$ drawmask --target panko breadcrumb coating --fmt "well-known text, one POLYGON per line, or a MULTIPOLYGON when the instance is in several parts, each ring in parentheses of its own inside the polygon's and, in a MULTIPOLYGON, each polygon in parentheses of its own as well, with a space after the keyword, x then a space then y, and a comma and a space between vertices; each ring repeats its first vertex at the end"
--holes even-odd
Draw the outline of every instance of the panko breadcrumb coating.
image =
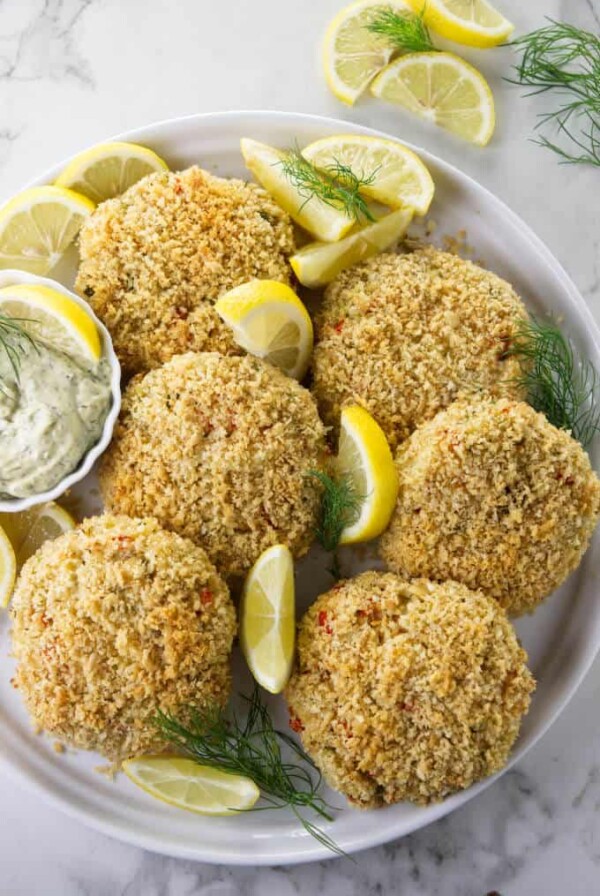
POLYGON ((132 381, 124 394, 121 414, 112 445, 104 456, 101 472, 101 487, 108 509, 137 516, 153 515, 166 527, 187 536, 203 546, 221 573, 226 576, 245 574, 264 549, 279 542, 287 545, 296 557, 306 552, 312 540, 320 502, 319 491, 308 471, 323 467, 325 447, 324 430, 311 394, 279 370, 252 356, 237 357, 205 353, 178 356, 162 367, 132 381))
POLYGON ((293 729, 300 733, 303 744, 331 785, 359 807, 370 808, 405 800, 423 804, 440 799, 502 769, 506 762, 535 685, 526 663, 527 658, 506 615, 492 598, 454 582, 435 584, 423 579, 408 583, 391 573, 367 572, 340 583, 311 606, 300 624, 297 663, 286 692, 293 729))
POLYGON ((76 286, 108 328, 126 375, 156 367, 176 354, 191 351, 239 352, 228 329, 212 306, 225 291, 255 277, 289 282, 290 270, 286 259, 295 251, 291 220, 261 187, 244 181, 215 177, 195 166, 179 173, 159 173, 146 176, 119 197, 102 203, 83 225, 79 237, 81 260, 76 286))
POLYGON ((504 399, 457 403, 422 426, 400 447, 396 459, 400 480, 398 503, 390 525, 380 544, 381 555, 389 567, 400 574, 442 580, 451 578, 492 595, 512 615, 531 611, 577 567, 593 533, 600 511, 600 483, 583 448, 566 432, 555 428, 529 405, 504 399))
POLYGON ((344 272, 328 287, 316 324, 316 345, 313 358, 314 392, 325 423, 336 427, 342 406, 357 403, 365 407, 382 427, 393 449, 417 427, 463 394, 479 392, 523 398, 513 381, 519 372, 518 359, 506 356, 506 350, 526 310, 508 282, 468 261, 430 247, 403 255, 384 253, 344 272))
POLYGON ((17 659, 16 684, 35 723, 49 733, 77 747, 96 750, 115 762, 163 746, 153 721, 158 710, 174 712, 182 705, 207 701, 224 705, 230 693, 230 654, 236 629, 235 611, 227 587, 201 548, 184 538, 161 529, 156 521, 106 515, 89 519, 79 527, 47 543, 23 566, 12 601, 12 646, 17 659))

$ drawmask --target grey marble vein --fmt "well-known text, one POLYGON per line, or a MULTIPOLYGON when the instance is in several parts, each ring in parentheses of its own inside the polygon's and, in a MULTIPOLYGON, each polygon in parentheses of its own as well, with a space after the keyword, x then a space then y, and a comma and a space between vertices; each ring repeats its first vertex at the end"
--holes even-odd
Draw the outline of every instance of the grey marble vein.
POLYGON ((44 0, 43 4, 29 4, 32 8, 32 14, 25 27, 15 33, 1 38, 2 51, 0 57, 0 80, 13 81, 38 81, 45 79, 59 82, 65 79, 73 79, 88 89, 94 87, 90 64, 77 50, 75 44, 75 33, 77 24, 87 9, 93 4, 94 0, 44 0))
POLYGON ((594 0, 585 0, 585 5, 590 16, 597 27, 600 28, 600 15, 598 11, 597 3, 594 2, 594 0))

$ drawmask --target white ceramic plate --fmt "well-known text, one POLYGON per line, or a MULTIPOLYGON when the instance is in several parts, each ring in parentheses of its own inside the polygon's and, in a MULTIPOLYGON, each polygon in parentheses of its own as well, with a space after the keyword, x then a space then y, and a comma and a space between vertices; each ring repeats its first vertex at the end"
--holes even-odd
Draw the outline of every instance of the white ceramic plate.
MULTIPOLYGON (((4 613, 0 625, 2 664, 0 675, 0 758, 7 773, 19 779, 66 812, 108 834, 157 852, 211 862, 248 865, 297 863, 331 856, 286 813, 270 811, 227 818, 206 818, 170 808, 149 798, 121 776, 113 783, 94 771, 101 761, 97 756, 85 753, 57 755, 48 740, 34 735, 18 695, 10 685, 11 667, 5 658, 8 652, 8 622, 4 613)), ((436 182, 436 196, 430 215, 437 223, 436 237, 466 229, 476 258, 511 282, 533 310, 552 312, 562 317, 564 327, 600 369, 600 335, 579 293, 557 261, 522 221, 492 195, 462 173, 418 148, 436 182)), ((532 617, 517 622, 518 630, 539 685, 510 762, 515 763, 538 740, 569 701, 589 667, 600 644, 600 602, 597 598, 600 540, 597 536, 578 572, 532 617)), ((198 163, 217 174, 246 176, 239 151, 239 137, 248 136, 280 146, 303 145, 325 135, 343 132, 371 133, 350 123, 303 115, 247 112, 200 116, 162 123, 118 137, 151 146, 175 169, 198 163)), ((341 808, 327 831, 347 853, 389 841, 428 824, 459 807, 494 780, 490 779, 437 805, 419 808, 404 804, 369 812, 350 809, 337 794, 329 794, 332 803, 341 808)), ((298 582, 301 610, 327 585, 316 554, 300 564, 298 582)), ((82 500, 86 510, 97 508, 98 495, 89 479, 82 500)), ((287 718, 280 699, 272 703, 278 723, 285 728, 287 718)), ((236 658, 237 690, 249 686, 241 665, 236 658)), ((57 176, 61 165, 34 182, 45 183, 57 176)), ((65 270, 63 281, 68 285, 71 272, 65 270)), ((598 468, 598 446, 592 459, 598 468)))

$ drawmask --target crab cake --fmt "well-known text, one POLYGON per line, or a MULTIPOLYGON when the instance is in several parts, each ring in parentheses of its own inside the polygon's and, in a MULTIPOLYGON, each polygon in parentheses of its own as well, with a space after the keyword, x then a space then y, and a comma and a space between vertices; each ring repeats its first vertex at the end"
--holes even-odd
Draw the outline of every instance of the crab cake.
POLYGON ((223 292, 254 277, 289 282, 290 272, 287 260, 294 250, 292 224, 286 213, 258 186, 238 180, 215 177, 195 166, 180 173, 159 173, 146 176, 119 197, 102 203, 83 225, 79 239, 81 260, 76 286, 108 328, 126 375, 156 367, 178 353, 203 350, 239 353, 229 331, 212 307, 223 292))
POLYGON ((400 447, 396 459, 400 480, 398 503, 388 530, 381 540, 380 553, 390 568, 402 575, 456 580, 489 593, 512 615, 531 611, 577 567, 593 533, 600 511, 600 483, 583 448, 567 432, 557 429, 526 403, 488 399, 472 403, 458 402, 423 425, 400 447))
POLYGON ((226 586, 201 548, 178 535, 162 530, 154 520, 106 515, 86 520, 81 526, 45 544, 22 568, 12 602, 12 647, 18 663, 15 682, 35 723, 47 732, 76 747, 96 750, 115 762, 162 746, 153 721, 158 710, 175 712, 182 705, 204 701, 224 705, 230 693, 230 654, 236 629, 235 611, 226 586))
POLYGON ((384 253, 342 273, 328 288, 316 324, 316 344, 313 360, 314 392, 325 423, 337 427, 342 406, 355 402, 365 407, 382 427, 393 449, 419 425, 462 395, 478 392, 521 398, 520 390, 513 381, 520 371, 517 359, 506 355, 506 349, 527 311, 510 285, 494 274, 456 256, 430 248, 403 255, 384 253))
POLYGON ((177 356, 164 366, 134 380, 126 390, 113 444, 105 455, 101 471, 101 487, 109 510, 136 515, 153 515, 166 527, 201 543, 223 576, 244 575, 263 550, 279 542, 287 545, 296 557, 306 552, 312 540, 320 502, 319 489, 309 471, 322 468, 325 448, 324 429, 309 391, 277 369, 251 356, 238 357, 206 353, 177 356))
POLYGON ((438 800, 500 770, 506 763, 535 684, 526 664, 527 658, 506 615, 492 598, 454 582, 435 584, 423 579, 408 583, 392 573, 367 572, 339 584, 316 601, 300 623, 296 666, 286 691, 292 728, 300 733, 303 744, 330 784, 358 807, 371 808, 406 800, 422 804, 438 800))

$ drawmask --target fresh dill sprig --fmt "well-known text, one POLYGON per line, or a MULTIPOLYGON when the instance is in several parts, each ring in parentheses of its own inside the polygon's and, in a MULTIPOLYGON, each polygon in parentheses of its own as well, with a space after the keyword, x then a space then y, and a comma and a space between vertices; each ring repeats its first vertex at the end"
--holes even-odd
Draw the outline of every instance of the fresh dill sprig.
POLYGON ((27 343, 39 351, 37 342, 27 330, 22 325, 25 319, 11 317, 0 312, 0 349, 5 352, 17 382, 19 381, 21 357, 24 354, 27 343))
POLYGON ((570 24, 549 19, 548 25, 513 40, 509 45, 522 54, 518 65, 514 66, 515 77, 505 79, 512 83, 531 88, 526 96, 550 92, 557 97, 557 109, 539 115, 536 128, 555 127, 559 142, 552 141, 545 133, 537 139, 537 143, 555 152, 563 163, 589 164, 600 166, 600 37, 570 24))
POLYGON ((306 831, 323 845, 339 855, 346 855, 325 832, 302 814, 308 808, 327 821, 333 821, 330 807, 319 793, 322 777, 305 751, 288 735, 275 729, 267 707, 262 703, 257 685, 250 696, 242 697, 247 705, 246 719, 242 721, 234 712, 229 719, 219 706, 209 705, 199 708, 186 707, 178 718, 160 711, 156 719, 156 724, 165 740, 199 763, 251 778, 261 791, 262 798, 269 804, 265 808, 290 808, 306 831), (286 761, 282 754, 282 746, 288 747, 302 763, 286 761))
POLYGON ((318 523, 315 532, 315 536, 323 548, 332 555, 332 566, 330 572, 334 578, 339 579, 341 575, 337 552, 343 530, 354 523, 358 519, 362 497, 358 495, 351 479, 347 476, 336 479, 321 471, 313 470, 308 474, 318 480, 322 487, 321 504, 318 523))
POLYGON ((416 14, 410 11, 398 12, 390 8, 382 8, 365 27, 372 33, 382 35, 397 50, 404 52, 431 52, 437 49, 433 44, 429 31, 423 20, 423 14, 416 14))
POLYGON ((529 403, 537 410, 542 412, 552 424, 561 429, 570 430, 572 435, 586 448, 600 429, 600 408, 598 404, 599 375, 592 363, 587 359, 579 359, 573 345, 555 325, 532 319, 522 323, 504 354, 516 357, 520 362, 521 372, 516 381, 526 390, 529 403))
POLYGON ((378 170, 368 173, 357 174, 348 166, 336 159, 321 170, 303 157, 299 150, 295 148, 287 152, 281 163, 285 176, 296 188, 303 200, 302 209, 314 196, 331 207, 341 210, 349 217, 359 222, 363 220, 373 222, 375 219, 360 191, 366 186, 372 185, 378 170))
POLYGON ((348 476, 336 479, 321 471, 313 470, 309 474, 320 482, 323 487, 319 520, 315 533, 317 539, 324 549, 329 552, 335 551, 339 545, 341 534, 346 527, 356 522, 360 511, 361 497, 357 495, 354 485, 348 476))

